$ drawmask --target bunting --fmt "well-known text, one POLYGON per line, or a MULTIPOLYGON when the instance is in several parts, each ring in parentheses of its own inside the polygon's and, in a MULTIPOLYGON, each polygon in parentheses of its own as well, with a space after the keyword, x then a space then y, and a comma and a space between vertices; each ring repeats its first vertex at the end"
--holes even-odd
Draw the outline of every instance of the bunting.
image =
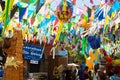
POLYGON ((26 8, 20 7, 19 8, 19 22, 21 22, 23 17, 25 13, 27 8, 25 7, 26 8))
POLYGON ((112 6, 110 10, 108 11, 108 15, 109 15, 113 12, 120 10, 120 2, 118 1, 116 1, 112 6))

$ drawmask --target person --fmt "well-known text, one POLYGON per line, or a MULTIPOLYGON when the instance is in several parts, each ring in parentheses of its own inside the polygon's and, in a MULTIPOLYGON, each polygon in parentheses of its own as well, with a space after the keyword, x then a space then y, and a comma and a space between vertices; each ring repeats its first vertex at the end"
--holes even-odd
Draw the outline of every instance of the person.
POLYGON ((95 74, 96 74, 99 68, 99 63, 97 64, 95 64, 94 67, 95 74))
POLYGON ((78 71, 79 78, 80 80, 84 80, 84 67, 81 65, 80 64, 80 69, 78 71))
POLYGON ((64 67, 61 74, 62 74, 62 80, 65 80, 65 71, 67 68, 67 66, 64 66, 64 67))
POLYGON ((110 76, 110 78, 108 79, 113 80, 120 80, 119 71, 117 68, 114 68, 113 73, 114 71, 114 75, 110 76))
POLYGON ((90 76, 88 72, 88 66, 85 67, 84 75, 84 79, 86 80, 90 80, 90 76))
POLYGON ((60 76, 59 72, 57 68, 57 66, 55 66, 53 72, 53 80, 60 80, 60 76))
POLYGON ((106 75, 104 71, 105 71, 105 70, 104 66, 101 66, 99 70, 98 68, 98 80, 106 80, 106 75))
POLYGON ((115 75, 114 74, 114 67, 111 67, 111 69, 108 73, 108 75, 107 73, 108 77, 115 75))
POLYGON ((76 66, 75 71, 74 69, 75 76, 75 80, 79 80, 78 72, 79 66, 76 66))
POLYGON ((67 68, 65 71, 65 80, 75 80, 73 78, 73 74, 72 70, 68 67, 67 68))
POLYGON ((88 72, 90 80, 93 80, 92 71, 90 71, 88 72))

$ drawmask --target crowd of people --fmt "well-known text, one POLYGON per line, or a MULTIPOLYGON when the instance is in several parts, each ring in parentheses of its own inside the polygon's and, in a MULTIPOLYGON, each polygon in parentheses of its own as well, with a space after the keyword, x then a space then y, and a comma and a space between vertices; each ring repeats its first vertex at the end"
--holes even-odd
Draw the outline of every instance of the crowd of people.
POLYGON ((120 80, 120 71, 119 73, 120 66, 111 66, 111 68, 109 72, 107 72, 106 67, 105 65, 98 64, 94 65, 94 69, 92 70, 89 69, 88 66, 82 64, 79 66, 64 66, 62 70, 60 70, 56 67, 54 67, 53 74, 53 80, 120 80))

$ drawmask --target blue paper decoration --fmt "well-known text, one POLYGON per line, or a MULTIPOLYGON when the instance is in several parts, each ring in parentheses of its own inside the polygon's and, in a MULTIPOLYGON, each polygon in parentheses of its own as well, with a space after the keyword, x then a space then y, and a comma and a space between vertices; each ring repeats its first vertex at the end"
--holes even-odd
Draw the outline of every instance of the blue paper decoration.
POLYGON ((112 6, 110 10, 108 11, 108 15, 111 15, 111 13, 116 11, 119 10, 120 10, 120 2, 118 1, 116 1, 112 6))
POLYGON ((99 7, 98 7, 95 12, 94 14, 95 16, 95 20, 96 18, 100 21, 104 19, 104 10, 99 7))
POLYGON ((3 27, 2 29, 2 24, 0 22, 0 38, 2 35, 2 31, 3 27))
POLYGON ((19 7, 19 22, 21 22, 24 15, 26 11, 26 8, 19 7))
POLYGON ((94 36, 88 36, 88 38, 87 38, 90 45, 92 49, 98 49, 100 46, 100 40, 99 39, 101 38, 97 38, 94 36))

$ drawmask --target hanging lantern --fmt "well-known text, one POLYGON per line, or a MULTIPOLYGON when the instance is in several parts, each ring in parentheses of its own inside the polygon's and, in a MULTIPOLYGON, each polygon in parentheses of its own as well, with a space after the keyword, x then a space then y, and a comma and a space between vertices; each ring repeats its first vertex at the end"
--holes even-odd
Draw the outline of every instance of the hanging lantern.
POLYGON ((73 12, 73 8, 71 3, 67 1, 62 2, 64 3, 60 3, 60 4, 57 8, 56 14, 59 20, 63 22, 67 22, 71 17, 73 12))

